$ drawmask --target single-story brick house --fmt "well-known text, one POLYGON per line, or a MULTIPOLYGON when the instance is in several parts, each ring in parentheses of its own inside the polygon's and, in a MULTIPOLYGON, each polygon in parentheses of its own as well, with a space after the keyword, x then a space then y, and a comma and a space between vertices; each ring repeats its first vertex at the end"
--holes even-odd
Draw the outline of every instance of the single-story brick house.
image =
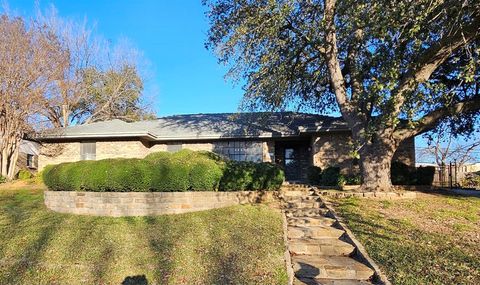
MULTIPOLYGON (((89 159, 122 158, 142 158, 152 152, 161 151, 176 151, 181 149, 202 150, 212 151, 235 160, 274 162, 284 167, 288 180, 302 180, 305 176, 305 169, 309 164, 323 168, 330 166, 340 166, 345 173, 351 173, 358 169, 357 161, 351 156, 352 147, 350 130, 341 118, 313 114, 289 112, 277 112, 273 113, 231 113, 178 115, 159 118, 155 120, 134 122, 126 122, 119 120, 106 121, 51 130, 42 134, 39 139, 44 144, 39 159, 39 170, 48 165, 89 159)), ((414 139, 402 143, 393 159, 415 166, 415 156, 414 139)))

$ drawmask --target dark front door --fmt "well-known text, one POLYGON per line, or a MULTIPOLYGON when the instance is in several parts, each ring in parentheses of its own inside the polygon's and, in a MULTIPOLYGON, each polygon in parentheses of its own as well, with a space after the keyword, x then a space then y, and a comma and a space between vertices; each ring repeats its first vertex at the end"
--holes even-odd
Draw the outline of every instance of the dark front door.
POLYGON ((300 181, 305 180, 306 167, 309 165, 309 141, 279 141, 275 143, 275 162, 283 167, 285 171, 285 176, 288 181, 300 181))

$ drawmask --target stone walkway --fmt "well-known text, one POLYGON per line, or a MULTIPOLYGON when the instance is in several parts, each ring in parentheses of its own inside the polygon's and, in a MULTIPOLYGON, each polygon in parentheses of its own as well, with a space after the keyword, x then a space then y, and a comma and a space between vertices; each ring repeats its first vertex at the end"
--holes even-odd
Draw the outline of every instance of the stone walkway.
POLYGON ((324 284, 339 285, 362 284, 370 284, 374 273, 372 269, 355 259, 356 249, 353 245, 344 240, 345 231, 335 227, 335 220, 328 217, 328 210, 315 190, 296 185, 284 186, 282 193, 283 208, 287 218, 287 226, 288 248, 290 252, 295 278, 293 284, 324 284))

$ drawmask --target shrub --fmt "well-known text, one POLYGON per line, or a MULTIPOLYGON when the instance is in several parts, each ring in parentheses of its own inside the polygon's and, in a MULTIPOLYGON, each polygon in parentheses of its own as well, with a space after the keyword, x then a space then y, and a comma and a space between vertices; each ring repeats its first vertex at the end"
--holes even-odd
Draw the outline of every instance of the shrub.
POLYGON ((392 162, 391 167, 391 181, 393 185, 415 185, 416 181, 415 168, 409 166, 403 163, 395 161, 396 162, 392 162))
POLYGON ((321 183, 321 179, 322 171, 320 167, 314 166, 309 166, 307 169, 307 179, 309 183, 314 185, 318 185, 321 183))
POLYGON ((475 172, 471 173, 466 173, 465 177, 463 178, 461 182, 461 186, 471 188, 479 188, 480 186, 480 172, 475 172))
POLYGON ((6 178, 0 175, 0 184, 4 183, 8 180, 6 178))
POLYGON ((285 179, 283 170, 277 165, 270 163, 239 162, 236 161, 228 161, 223 176, 221 180, 219 189, 222 191, 232 191, 255 190, 271 190, 278 189, 285 179))
POLYGON ((135 191, 147 191, 150 189, 151 173, 151 164, 145 161, 138 159, 107 159, 96 161, 82 161, 71 163, 63 163, 44 170, 43 175, 44 183, 52 190, 77 191, 93 191, 97 192, 114 191, 120 192, 135 191))
POLYGON ((27 180, 31 178, 32 178, 32 176, 31 172, 25 169, 21 169, 20 171, 19 169, 18 176, 17 174, 18 179, 23 180, 27 180))
POLYGON ((419 185, 432 185, 433 183, 435 172, 436 171, 435 167, 431 166, 427 166, 425 167, 418 167, 416 170, 416 184, 419 185))
POLYGON ((345 185, 360 185, 362 180, 362 178, 360 174, 356 174, 352 175, 349 175, 345 176, 345 185))
POLYGON ((253 177, 255 171, 255 167, 253 162, 246 162, 228 161, 222 178, 220 182, 220 191, 240 191, 247 190, 252 187, 253 177))
POLYGON ((151 186, 154 191, 206 191, 217 190, 223 173, 224 162, 219 157, 212 153, 208 152, 197 152, 185 149, 174 153, 163 152, 153 153, 144 158, 153 164, 153 170, 154 174, 151 186))
POLYGON ((272 163, 260 163, 259 166, 263 168, 263 173, 265 173, 266 177, 264 180, 263 189, 266 190, 275 190, 279 189, 285 180, 285 175, 283 170, 278 166, 272 163))
POLYGON ((434 178, 435 168, 430 166, 424 167, 420 167, 416 168, 405 164, 400 162, 392 162, 391 169, 391 181, 393 185, 432 185, 434 178))
POLYGON ((340 168, 338 167, 328 167, 322 172, 321 185, 326 186, 341 186, 341 183, 344 182, 344 178, 341 178, 340 172, 340 168))
POLYGON ((220 189, 225 191, 242 190, 278 189, 284 181, 284 172, 277 166, 270 163, 237 162, 231 161, 225 162, 220 156, 207 152, 196 152, 188 150, 182 150, 175 153, 160 152, 151 154, 144 159, 109 159, 94 161, 82 161, 71 163, 64 163, 45 167, 42 173, 44 183, 52 190, 79 191, 96 191, 100 192, 109 191, 123 192, 128 191, 212 191, 220 189))

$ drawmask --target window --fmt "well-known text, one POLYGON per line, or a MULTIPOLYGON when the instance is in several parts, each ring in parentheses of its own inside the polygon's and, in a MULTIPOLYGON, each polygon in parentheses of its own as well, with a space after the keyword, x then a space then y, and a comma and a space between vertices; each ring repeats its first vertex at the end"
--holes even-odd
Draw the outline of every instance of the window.
POLYGON ((167 147, 167 151, 170 152, 176 152, 182 149, 182 144, 168 144, 167 147))
POLYGON ((34 161, 34 155, 32 154, 27 154, 26 160, 26 164, 28 168, 35 168, 34 161))
POLYGON ((286 148, 285 151, 285 165, 290 165, 294 163, 295 163, 295 152, 293 148, 286 148))
POLYGON ((229 141, 227 142, 222 142, 217 144, 215 148, 217 153, 229 158, 229 159, 237 161, 246 161, 261 162, 263 159, 263 150, 262 143, 258 142, 238 141, 229 141))
POLYGON ((96 158, 96 142, 81 142, 81 147, 80 152, 81 160, 95 160, 96 158))

